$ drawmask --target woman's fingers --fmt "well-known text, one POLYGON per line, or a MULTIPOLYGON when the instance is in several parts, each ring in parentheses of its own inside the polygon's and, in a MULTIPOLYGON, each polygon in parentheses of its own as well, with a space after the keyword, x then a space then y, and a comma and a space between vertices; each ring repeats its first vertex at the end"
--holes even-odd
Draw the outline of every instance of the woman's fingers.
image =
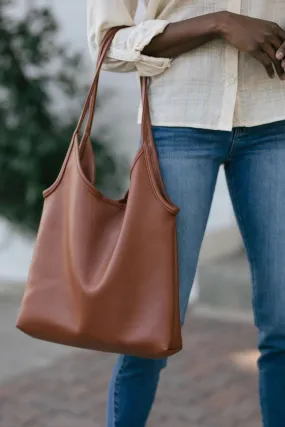
POLYGON ((267 73, 270 78, 274 78, 274 69, 272 61, 265 53, 260 50, 257 50, 257 51, 253 53, 253 57, 256 59, 264 66, 267 73))
POLYGON ((281 39, 280 40, 284 42, 285 40, 285 30, 279 26, 280 25, 274 24, 276 25, 275 29, 276 28, 274 32, 276 35, 277 36, 281 39))
POLYGON ((283 80, 285 80, 285 42, 283 42, 283 43, 279 49, 277 50, 276 55, 277 60, 281 61, 281 67, 283 71, 283 80))
POLYGON ((274 48, 275 50, 275 54, 279 49, 281 44, 283 43, 284 39, 282 39, 277 35, 273 34, 268 40, 274 48))
POLYGON ((276 51, 273 46, 269 43, 268 43, 264 45, 262 49, 265 54, 269 57, 274 65, 276 71, 279 78, 283 80, 284 76, 284 70, 281 65, 281 61, 276 58, 276 51))
POLYGON ((277 60, 280 60, 281 61, 285 59, 285 42, 283 42, 283 43, 279 49, 277 50, 276 55, 277 60))
POLYGON ((283 75, 284 77, 285 63, 285 30, 278 26, 278 30, 276 35, 278 35, 278 36, 283 43, 281 45, 277 50, 276 55, 276 59, 283 62, 280 63, 283 70, 283 75))

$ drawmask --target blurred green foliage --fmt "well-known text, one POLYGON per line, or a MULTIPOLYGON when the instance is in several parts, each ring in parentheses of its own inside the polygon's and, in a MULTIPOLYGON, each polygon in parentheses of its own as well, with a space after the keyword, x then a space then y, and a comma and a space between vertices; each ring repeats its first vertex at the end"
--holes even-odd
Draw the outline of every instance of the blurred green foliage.
MULTIPOLYGON (((14 4, 14 0, 1 0, 0 5, 0 173, 0 214, 25 231, 35 231, 38 225, 42 208, 42 191, 54 181, 59 171, 80 112, 71 105, 77 99, 77 105, 82 105, 82 95, 87 93, 78 78, 82 64, 82 58, 59 41, 59 29, 55 18, 48 8, 29 8, 23 17, 17 18, 8 11, 14 4), (54 93, 64 99, 66 108, 64 114, 55 113, 54 93)), ((96 153, 96 184, 102 187, 107 183, 114 188, 121 187, 112 153, 101 144, 95 142, 94 146, 96 153)))

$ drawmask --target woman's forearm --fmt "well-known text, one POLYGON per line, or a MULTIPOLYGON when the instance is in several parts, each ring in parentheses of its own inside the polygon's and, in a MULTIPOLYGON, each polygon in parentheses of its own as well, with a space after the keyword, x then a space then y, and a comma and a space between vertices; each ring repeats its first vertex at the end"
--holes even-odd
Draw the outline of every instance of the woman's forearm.
POLYGON ((163 33, 153 38, 149 44, 144 49, 142 53, 149 56, 172 58, 180 55, 220 37, 220 21, 222 12, 215 13, 204 15, 182 21, 169 24, 163 33))

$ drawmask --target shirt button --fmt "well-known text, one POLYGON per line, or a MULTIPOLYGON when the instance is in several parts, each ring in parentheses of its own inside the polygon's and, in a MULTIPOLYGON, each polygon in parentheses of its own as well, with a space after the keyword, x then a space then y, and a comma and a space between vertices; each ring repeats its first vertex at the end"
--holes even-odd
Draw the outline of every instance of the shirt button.
POLYGON ((231 77, 228 82, 230 86, 231 85, 234 85, 237 81, 237 77, 235 76, 233 77, 231 77))

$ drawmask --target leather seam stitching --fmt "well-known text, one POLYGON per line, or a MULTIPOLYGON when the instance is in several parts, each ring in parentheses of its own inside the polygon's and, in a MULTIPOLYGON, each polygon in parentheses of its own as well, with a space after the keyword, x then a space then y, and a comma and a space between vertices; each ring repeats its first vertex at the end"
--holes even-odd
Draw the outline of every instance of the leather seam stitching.
POLYGON ((44 198, 46 198, 54 192, 57 188, 61 182, 63 178, 68 162, 69 161, 72 150, 74 143, 75 135, 73 135, 70 146, 66 155, 65 159, 58 175, 55 181, 46 189, 42 193, 44 198))
MULTIPOLYGON (((153 167, 149 165, 149 162, 151 162, 151 154, 149 154, 150 158, 148 158, 148 154, 146 152, 145 158, 148 174, 153 193, 156 198, 165 210, 166 210, 171 214, 175 216, 177 213, 175 208, 175 210, 170 208, 164 198, 160 196, 159 192, 156 187, 154 178, 153 177, 151 171, 151 167, 153 167)), ((144 147, 145 152, 147 151, 144 147)))
POLYGON ((136 165, 138 161, 144 152, 143 147, 141 147, 135 158, 132 166, 130 171, 130 175, 132 175, 134 168, 136 165))

